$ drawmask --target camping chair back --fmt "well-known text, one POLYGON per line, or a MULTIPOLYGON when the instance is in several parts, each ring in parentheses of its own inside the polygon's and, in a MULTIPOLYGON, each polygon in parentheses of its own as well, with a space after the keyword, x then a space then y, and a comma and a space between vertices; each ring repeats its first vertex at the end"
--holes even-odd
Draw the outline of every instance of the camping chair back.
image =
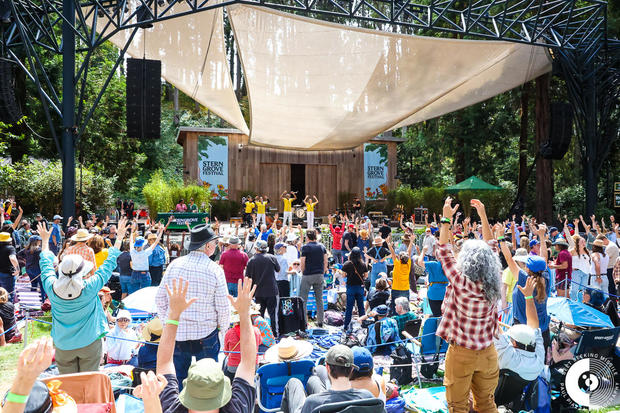
POLYGON ((443 353, 447 352, 448 347, 448 343, 444 340, 435 335, 441 320, 441 317, 429 317, 424 323, 422 329, 422 336, 420 340, 421 345, 420 354, 428 354, 443 353), (439 350, 437 350, 438 340, 439 342, 439 350))
POLYGON ((367 399, 361 399, 349 401, 338 402, 325 404, 314 409, 311 413, 380 413, 384 412, 384 402, 377 398, 369 398, 367 399))
POLYGON ((582 332, 575 351, 575 356, 586 353, 595 352, 603 356, 607 357, 613 354, 620 332, 620 327, 616 327, 612 328, 586 331, 582 332))
POLYGON ((273 364, 269 364, 262 366, 257 370, 256 379, 257 396, 259 407, 262 412, 272 412, 279 411, 280 409, 284 389, 290 378, 294 377, 300 380, 305 387, 309 378, 312 375, 315 364, 312 360, 301 360, 290 362, 284 362, 273 364))
POLYGON ((61 381, 60 389, 64 391, 75 400, 76 404, 106 404, 110 406, 110 413, 116 413, 114 393, 110 379, 107 375, 101 372, 87 372, 83 373, 68 374, 49 377, 41 380, 46 384, 50 381, 57 380, 61 381))
POLYGON ((514 371, 507 369, 501 369, 499 373, 498 384, 495 391, 495 403, 499 406, 505 406, 510 407, 518 411, 522 403, 523 394, 525 388, 530 382, 522 378, 514 371))
POLYGON ((405 323, 404 330, 406 332, 410 334, 413 338, 418 337, 421 326, 422 319, 416 319, 414 320, 409 320, 405 323))

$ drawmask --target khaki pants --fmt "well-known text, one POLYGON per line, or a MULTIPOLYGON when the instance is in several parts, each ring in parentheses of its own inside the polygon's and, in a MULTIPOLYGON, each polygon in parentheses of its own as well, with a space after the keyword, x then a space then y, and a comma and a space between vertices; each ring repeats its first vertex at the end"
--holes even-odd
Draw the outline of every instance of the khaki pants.
POLYGON ((55 358, 60 374, 66 374, 93 371, 98 371, 102 356, 102 339, 98 339, 84 347, 72 350, 62 350, 56 347, 55 358))
POLYGON ((474 410, 479 413, 498 412, 494 399, 494 393, 497 386, 499 373, 498 358, 496 350, 493 344, 485 349, 477 351, 468 349, 459 345, 450 344, 446 357, 444 382, 449 410, 451 413, 470 412, 469 395, 471 390, 474 401, 474 410))

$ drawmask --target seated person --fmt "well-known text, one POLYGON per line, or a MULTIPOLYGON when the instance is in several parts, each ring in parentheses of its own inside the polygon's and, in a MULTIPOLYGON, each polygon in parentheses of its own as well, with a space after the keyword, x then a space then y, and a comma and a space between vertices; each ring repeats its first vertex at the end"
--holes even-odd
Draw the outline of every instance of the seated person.
POLYGON ((427 291, 427 296, 432 314, 433 317, 441 317, 442 313, 441 309, 443 301, 449 281, 443 271, 441 263, 437 261, 423 261, 428 248, 425 246, 417 261, 417 265, 423 268, 428 275, 426 282, 428 288, 427 291))
POLYGON ((516 373, 525 380, 532 381, 536 379, 542 372, 545 366, 545 350, 541 331, 539 325, 537 311, 534 303, 533 294, 536 283, 535 277, 528 277, 525 287, 518 286, 519 290, 525 296, 527 325, 520 324, 512 326, 507 332, 494 339, 494 343, 497 351, 498 356, 499 370, 508 369, 516 373))
POLYGON ((13 303, 9 301, 9 295, 6 289, 0 287, 0 346, 3 346, 7 343, 15 343, 21 341, 21 335, 19 331, 15 326, 16 322, 15 317, 15 309, 13 303))
POLYGON ((259 351, 262 352, 266 351, 266 349, 274 345, 276 342, 270 323, 266 321, 267 320, 260 315, 260 305, 252 303, 250 310, 250 315, 253 326, 259 330, 261 338, 261 343, 259 347, 259 351))
POLYGON ((381 305, 387 305, 390 298, 390 293, 388 283, 384 277, 380 276, 385 273, 380 273, 379 277, 375 283, 375 289, 370 291, 368 295, 365 308, 367 313, 371 310, 381 305))
POLYGON ((106 338, 107 358, 107 364, 120 365, 130 364, 136 366, 137 362, 135 355, 137 351, 138 339, 136 332, 130 326, 132 317, 128 310, 120 310, 116 319, 116 325, 106 338), (128 340, 135 340, 133 341, 126 341, 128 340))
POLYGON ((148 322, 143 328, 141 333, 143 340, 147 342, 147 343, 141 346, 138 352, 138 359, 137 361, 138 367, 145 369, 151 369, 155 370, 156 366, 156 360, 158 344, 163 330, 163 324, 159 318, 155 317, 148 322))
POLYGON ((310 413, 316 408, 325 404, 353 400, 370 398, 374 397, 369 391, 353 388, 349 378, 354 367, 354 356, 352 351, 349 347, 339 344, 330 348, 326 355, 326 371, 329 383, 319 375, 310 376, 305 390, 301 381, 296 378, 290 378, 285 387, 281 407, 283 413, 310 413), (328 384, 332 387, 327 391, 328 384))
POLYGON ((388 307, 385 305, 381 305, 369 314, 375 318, 375 323, 369 326, 366 346, 373 355, 389 355, 396 348, 396 342, 400 341, 399 331, 398 326, 395 320, 387 316, 388 312, 388 307))
MULTIPOLYGON (((192 364, 189 369, 187 378, 184 382, 183 389, 180 393, 173 359, 175 340, 180 316, 197 298, 186 299, 186 295, 189 283, 180 278, 177 285, 176 279, 172 281, 172 288, 166 286, 169 297, 169 308, 157 355, 157 373, 165 378, 166 383, 159 397, 161 403, 160 410, 167 413, 210 412, 231 413, 253 413, 256 400, 256 390, 253 385, 254 381, 257 348, 249 312, 253 294, 252 281, 247 278, 238 281, 238 296, 234 298, 228 297, 232 307, 237 311, 240 317, 240 342, 241 360, 231 386, 229 379, 224 374, 220 365, 214 359, 204 358, 192 364)), ((158 411, 146 409, 147 402, 145 399, 145 411, 158 411)))
MULTIPOLYGON (((241 360, 240 349, 240 323, 239 314, 234 311, 231 317, 231 322, 233 325, 226 333, 224 339, 224 351, 227 358, 224 373, 230 380, 234 380, 234 376, 241 360)), ((255 334, 257 348, 261 343, 261 333, 257 327, 252 327, 255 334)))
POLYGON ((395 306, 396 314, 392 317, 396 322, 398 327, 398 331, 402 338, 402 332, 404 331, 407 321, 414 320, 418 319, 418 317, 414 312, 410 311, 410 303, 407 297, 398 297, 395 301, 395 306))
POLYGON ((367 390, 375 397, 381 399, 385 404, 386 398, 386 384, 383 376, 375 374, 373 370, 374 364, 372 354, 364 347, 355 346, 351 349, 354 356, 354 364, 355 366, 350 376, 351 386, 356 389, 363 389, 367 390))

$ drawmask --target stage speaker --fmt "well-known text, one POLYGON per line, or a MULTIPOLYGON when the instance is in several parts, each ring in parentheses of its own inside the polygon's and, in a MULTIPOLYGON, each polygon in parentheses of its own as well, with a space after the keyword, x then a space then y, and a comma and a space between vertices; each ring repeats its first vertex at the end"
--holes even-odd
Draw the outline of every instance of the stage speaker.
POLYGON ((126 96, 127 111, 126 115, 127 129, 127 136, 142 139, 157 139, 160 137, 161 99, 161 61, 157 60, 139 59, 128 58, 127 63, 126 96))
POLYGON ((5 60, 0 60, 0 121, 10 124, 14 124, 22 118, 22 112, 15 95, 15 83, 16 79, 15 66, 12 62, 5 60))
POLYGON ((569 103, 559 102, 552 102, 550 105, 550 112, 551 118, 549 139, 541 145, 541 153, 543 158, 559 160, 563 158, 567 151, 572 138, 573 114, 572 108, 569 103))

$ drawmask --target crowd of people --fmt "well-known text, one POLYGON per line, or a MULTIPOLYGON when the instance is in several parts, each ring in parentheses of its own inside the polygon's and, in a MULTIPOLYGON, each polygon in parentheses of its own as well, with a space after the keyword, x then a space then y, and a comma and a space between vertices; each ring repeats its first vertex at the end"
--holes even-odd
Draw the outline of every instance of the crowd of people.
MULTIPOLYGON (((145 412, 210 411, 251 412, 257 399, 253 376, 261 363, 298 360, 311 355, 313 348, 305 339, 312 328, 343 332, 341 343, 331 346, 307 383, 293 378, 287 381, 281 406, 284 412, 309 412, 327 403, 377 398, 385 402, 392 396, 388 375, 375 374, 373 357, 389 357, 410 339, 407 326, 430 318, 438 321, 436 336, 448 343, 443 381, 450 412, 483 411, 496 411, 496 393, 500 370, 510 370, 526 381, 549 376, 549 366, 566 359, 574 342, 552 329, 546 301, 554 295, 580 301, 598 309, 616 302, 616 283, 620 282, 619 226, 611 216, 609 227, 592 215, 589 226, 582 217, 572 222, 561 218, 561 228, 549 227, 525 216, 490 224, 482 201, 470 201, 480 221, 461 217, 458 206, 448 197, 441 213, 421 230, 404 217, 395 225, 388 219, 375 224, 357 208, 352 215, 336 213, 328 217, 329 224, 319 227, 309 218, 305 229, 292 223, 291 206, 298 194, 286 191, 281 196, 284 220, 277 213, 269 225, 266 218, 266 196, 244 201, 244 224, 225 225, 215 220, 188 229, 179 243, 171 243, 166 224, 156 223, 142 227, 122 216, 115 225, 95 216, 75 227, 56 214, 49 225, 39 214, 32 226, 19 215, 14 222, 7 213, 0 217, 0 345, 13 339, 15 278, 25 271, 32 285, 51 306, 53 343, 46 339, 27 348, 21 357, 29 358, 37 350, 37 367, 18 365, 18 377, 4 408, 16 412, 33 376, 51 365, 49 354, 55 352, 55 363, 60 374, 98 370, 106 366, 129 365, 154 372, 142 375, 142 383, 133 393, 144 400, 145 412), (133 323, 132 313, 110 295, 109 279, 118 272, 123 297, 150 286, 157 286, 155 318, 143 324, 133 323)), ((314 211, 318 198, 305 196, 307 214, 314 211)), ((188 211, 182 199, 176 211, 188 211)))

